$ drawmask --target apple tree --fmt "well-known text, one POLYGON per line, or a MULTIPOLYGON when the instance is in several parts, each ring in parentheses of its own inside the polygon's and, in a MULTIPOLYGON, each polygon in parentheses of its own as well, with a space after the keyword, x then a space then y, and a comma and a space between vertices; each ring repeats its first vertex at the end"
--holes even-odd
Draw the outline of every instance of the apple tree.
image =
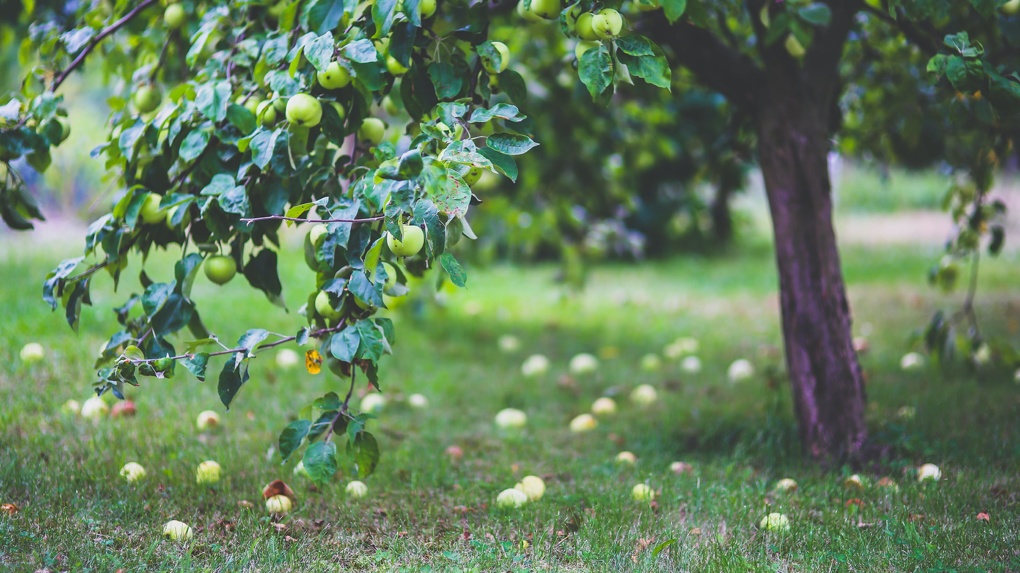
POLYGON ((108 213, 89 226, 84 257, 64 261, 47 277, 43 297, 77 326, 81 304, 90 304, 90 277, 101 270, 118 278, 126 261, 162 247, 180 253, 171 282, 155 282, 142 270, 141 285, 116 311, 122 328, 109 339, 99 365, 97 390, 118 393, 141 376, 169 377, 182 368, 203 379, 212 367, 224 405, 229 407, 242 387, 257 350, 288 343, 313 344, 305 355, 311 369, 321 361, 345 383, 310 406, 280 434, 280 449, 286 459, 304 446, 304 466, 321 482, 337 468, 336 442, 341 440, 359 473, 369 473, 379 458, 375 441, 365 429, 367 417, 347 407, 358 376, 381 388, 377 365, 395 342, 393 324, 383 314, 388 300, 406 293, 408 278, 436 266, 459 286, 467 279, 452 250, 461 236, 476 236, 464 215, 480 198, 470 190, 482 169, 516 180, 518 157, 537 146, 525 120, 528 85, 505 44, 490 39, 491 23, 510 17, 521 28, 549 26, 578 45, 571 68, 596 105, 615 105, 618 83, 627 76, 664 89, 674 88, 674 68, 721 96, 754 136, 774 226, 787 364, 804 448, 816 458, 857 458, 866 445, 864 381, 851 342, 850 315, 832 222, 832 200, 826 157, 842 127, 844 94, 858 87, 879 101, 860 108, 873 111, 901 92, 887 92, 869 63, 910 44, 903 61, 923 93, 945 98, 982 92, 982 105, 952 108, 968 131, 969 162, 953 162, 970 173, 974 192, 959 195, 962 218, 983 233, 982 217, 992 149, 1006 149, 1019 102, 1016 17, 1012 3, 995 0, 722 0, 585 0, 565 6, 557 0, 523 0, 519 3, 436 0, 306 0, 156 3, 155 1, 82 3, 73 16, 26 3, 34 23, 20 50, 26 61, 37 55, 19 92, 0 100, 0 159, 4 165, 0 212, 9 226, 25 229, 41 216, 9 162, 20 157, 40 171, 67 131, 59 88, 72 71, 93 64, 119 85, 105 139, 95 153, 118 178, 122 191, 108 213), (309 224, 304 259, 316 274, 304 307, 306 325, 284 338, 253 327, 227 346, 204 325, 189 286, 200 268, 216 282, 231 280, 237 271, 274 301, 281 301, 279 232, 283 224, 309 224), (403 111, 399 141, 380 119, 376 105, 403 111), (185 329, 193 338, 178 349, 173 343, 185 329))

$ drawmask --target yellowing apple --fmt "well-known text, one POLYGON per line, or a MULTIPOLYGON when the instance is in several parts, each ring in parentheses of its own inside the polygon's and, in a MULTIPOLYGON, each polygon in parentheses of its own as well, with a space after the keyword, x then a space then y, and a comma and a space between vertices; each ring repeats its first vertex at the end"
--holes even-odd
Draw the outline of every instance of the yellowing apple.
POLYGON ((392 253, 399 257, 413 256, 419 252, 424 245, 424 233, 420 227, 409 225, 403 225, 401 229, 402 237, 399 239, 387 232, 387 245, 392 253))
POLYGON ((207 460, 200 463, 196 470, 196 483, 201 484, 212 484, 216 483, 220 480, 222 468, 218 463, 212 460, 207 460))
POLYGON ((609 416, 615 414, 617 410, 617 404, 612 398, 604 397, 600 397, 592 403, 591 413, 597 416, 609 416))
POLYGON ((172 520, 165 524, 163 531, 163 536, 173 541, 188 540, 193 537, 192 529, 186 524, 180 521, 172 520))
POLYGON ((543 375, 549 370, 549 361, 544 355, 536 354, 528 357, 522 365, 521 370, 522 374, 527 377, 534 377, 543 375))
POLYGON ((571 432, 576 433, 584 433, 592 430, 597 427, 597 420, 590 414, 584 413, 586 414, 581 414, 572 419, 569 425, 571 432))
POLYGON ((650 501, 654 499, 655 493, 651 487, 644 483, 640 483, 633 486, 632 491, 632 498, 636 501, 650 501))
POLYGON ((368 493, 367 485, 360 481, 355 480, 350 482, 345 489, 347 495, 353 498, 364 498, 368 493))
POLYGON ((918 481, 921 482, 928 480, 937 481, 941 478, 941 472, 938 466, 927 462, 918 469, 917 476, 918 481))
POLYGON ((86 400, 81 407, 81 415, 86 418, 93 420, 97 420, 108 414, 109 408, 100 396, 93 396, 86 400))
POLYGON ((414 393, 416 394, 411 394, 408 398, 408 404, 413 408, 420 409, 427 408, 429 404, 428 399, 423 395, 419 393, 414 393))
POLYGON ((483 68, 490 74, 496 75, 507 69, 510 61, 510 56, 508 47, 503 42, 491 42, 492 46, 500 56, 500 59, 498 63, 498 68, 496 67, 497 63, 490 60, 483 60, 483 68))
POLYGON ((311 128, 319 124, 322 114, 322 108, 320 102, 315 98, 307 94, 299 94, 290 98, 286 105, 286 117, 289 122, 295 125, 311 128))
POLYGON ((40 361, 45 357, 45 350, 41 344, 34 342, 30 342, 23 346, 19 353, 21 360, 26 363, 32 363, 40 361))
POLYGON ((500 428, 505 429, 511 429, 520 428, 526 425, 527 421, 527 415, 521 410, 513 408, 506 408, 497 413, 494 420, 496 425, 500 428))
POLYGON ((754 372, 753 365, 747 359, 737 359, 728 368, 727 374, 728 378, 731 382, 737 382, 749 379, 753 376, 754 372))
POLYGON ((1020 0, 1009 0, 999 8, 1003 14, 1008 16, 1012 16, 1020 13, 1020 0))
POLYGON ((135 462, 128 462, 120 470, 120 476, 125 478, 128 483, 133 483, 145 477, 146 475, 146 471, 143 466, 135 462))
POLYGON ((759 528, 768 531, 783 533, 789 531, 790 527, 789 519, 783 514, 774 512, 769 514, 761 519, 759 523, 759 528))
POLYGON ((200 412, 196 419, 196 426, 199 431, 205 431, 213 429, 220 425, 221 420, 219 414, 214 411, 208 410, 200 412))
POLYGON ((496 505, 501 508, 507 509, 520 507, 527 503, 529 499, 527 494, 520 490, 511 488, 504 490, 497 495, 496 501, 496 505))
POLYGON ((615 459, 616 463, 626 465, 635 465, 637 461, 636 455, 629 451, 622 451, 617 454, 615 459))
POLYGON ((266 500, 265 504, 267 512, 278 515, 282 515, 290 512, 293 507, 293 503, 291 499, 284 495, 275 495, 266 500))
POLYGON ((631 401, 642 406, 647 406, 653 403, 657 400, 657 392, 655 388, 647 384, 642 384, 637 387, 631 392, 630 397, 631 401))
POLYGON ((784 493, 796 491, 798 487, 798 485, 796 481, 790 478, 783 478, 776 483, 773 489, 775 492, 779 492, 784 493))
POLYGON ((526 494, 529 501, 536 501, 542 498, 546 489, 544 482, 539 476, 529 475, 523 478, 514 488, 526 494))
POLYGON ((605 8, 594 14, 591 20, 591 26, 596 35, 602 39, 613 39, 620 35, 623 25, 623 17, 617 10, 610 8, 605 8))
POLYGON ((324 88, 328 90, 333 90, 340 89, 347 86, 350 82, 350 75, 348 71, 337 62, 335 61, 329 63, 325 70, 317 72, 316 77, 319 84, 324 88))
POLYGON ((598 368, 598 361, 596 357, 591 354, 585 353, 581 353, 574 356, 569 363, 569 370, 571 374, 580 376, 595 373, 598 368))
POLYGON ((806 53, 804 46, 800 42, 793 34, 789 34, 784 42, 784 46, 790 56, 798 59, 803 57, 806 53))

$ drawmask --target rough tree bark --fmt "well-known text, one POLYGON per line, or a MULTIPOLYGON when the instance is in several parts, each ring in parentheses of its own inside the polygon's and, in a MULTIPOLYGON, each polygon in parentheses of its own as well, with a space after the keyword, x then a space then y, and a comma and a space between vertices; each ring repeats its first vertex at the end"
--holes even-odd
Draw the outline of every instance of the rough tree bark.
MULTIPOLYGON (((759 48, 760 64, 708 31, 681 20, 671 27, 661 19, 648 22, 645 30, 661 45, 670 47, 675 60, 691 70, 705 85, 722 93, 730 102, 754 117, 759 153, 774 228, 785 352, 802 445, 812 457, 822 460, 858 458, 867 439, 863 378, 852 343, 851 319, 832 220, 832 200, 827 161, 834 105, 839 92, 838 63, 858 4, 850 0, 828 0, 833 16, 827 29, 818 34, 803 61, 790 57, 780 42, 759 48)), ((749 14, 757 15, 764 5, 764 0, 747 0, 749 14)), ((767 33, 756 17, 752 19, 758 39, 767 33)))

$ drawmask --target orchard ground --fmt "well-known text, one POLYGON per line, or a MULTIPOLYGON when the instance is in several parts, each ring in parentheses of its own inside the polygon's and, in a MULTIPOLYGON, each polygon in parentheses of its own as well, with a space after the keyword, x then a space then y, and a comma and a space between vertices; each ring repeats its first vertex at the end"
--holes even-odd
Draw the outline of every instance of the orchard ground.
MULTIPOLYGON (((33 235, 3 235, 0 251, 0 299, 5 303, 0 338, 0 504, 15 503, 21 511, 0 515, 0 570, 109 571, 117 570, 400 571, 804 571, 821 570, 1014 571, 1020 569, 1020 393, 1011 370, 999 367, 901 370, 898 362, 935 307, 952 308, 963 294, 941 295, 923 281, 928 267, 940 255, 938 242, 846 242, 843 258, 858 334, 867 336, 871 349, 861 357, 868 380, 870 432, 888 451, 862 470, 864 490, 843 488, 851 468, 817 468, 801 458, 782 363, 773 259, 768 241, 751 233, 727 256, 595 267, 588 290, 568 300, 554 284, 554 267, 472 269, 467 290, 445 296, 445 305, 399 311, 397 353, 384 362, 381 385, 390 402, 370 427, 380 440, 383 458, 364 499, 349 499, 343 489, 354 477, 349 466, 325 489, 293 476, 274 449, 279 431, 305 404, 328 391, 346 391, 346 381, 275 366, 275 350, 262 352, 231 410, 223 414, 213 379, 202 384, 181 369, 173 380, 148 379, 128 396, 139 406, 136 417, 91 422, 60 411, 65 400, 88 398, 94 355, 115 324, 112 308, 136 285, 124 281, 116 298, 100 287, 77 336, 40 301, 41 279, 60 259, 78 254, 82 235, 50 237, 45 230, 33 235), (656 373, 640 369, 640 361, 682 335, 699 339, 703 371, 686 375, 670 360, 656 373), (544 477, 548 489, 541 500, 510 511, 495 508, 496 495, 530 473, 544 477), (298 500, 294 512, 276 522, 263 511, 262 486, 280 477, 294 487, 298 500), (587 434, 571 434, 567 423, 603 394, 616 397, 620 411, 587 434), (497 410, 518 407, 530 416, 526 428, 516 434, 499 431, 492 422, 497 410), (566 377, 569 358, 582 351, 602 357, 596 374, 566 377), (184 545, 162 539, 162 525, 173 518, 191 525, 196 535, 184 545), (195 484, 195 467, 207 458, 220 462, 224 479, 214 486, 195 484), (643 410, 627 401, 629 390, 642 382, 656 386, 660 401, 643 410), (553 364, 546 375, 525 379, 519 365, 532 353, 545 353, 553 364), (738 357, 752 360, 757 374, 739 384, 726 381, 726 367, 738 357), (787 534, 760 531, 756 524, 771 511, 788 515, 791 527, 787 534), (48 354, 42 363, 23 364, 17 352, 28 341, 41 342, 48 354), (194 419, 204 409, 221 410, 222 428, 202 434, 194 419), (941 466, 942 481, 918 485, 912 472, 925 461, 941 466), (143 464, 149 475, 130 485, 117 472, 129 460, 143 464), (630 499, 636 483, 648 483, 657 493, 654 505, 630 499), (789 476, 800 484, 794 493, 773 493, 775 481, 789 476), (520 339, 518 352, 501 352, 497 340, 508 333, 520 339), (429 398, 428 409, 413 409, 401 398, 417 392, 429 398), (613 462, 622 449, 637 454, 634 467, 613 462), (690 463, 693 471, 678 475, 669 470, 672 461, 690 463), (897 481, 898 493, 875 485, 882 476, 897 481), (455 444, 465 455, 454 463, 443 452, 455 444), (897 414, 906 405, 917 413, 911 420, 897 414)), ((279 312, 240 278, 218 288, 202 276, 193 292, 210 328, 228 342, 253 326, 288 334, 300 327, 300 316, 279 312)), ((978 308, 986 332, 1017 339, 1020 322, 1020 253, 1010 248, 1001 258, 983 261, 978 308)), ((293 312, 312 281, 295 240, 282 268, 285 294, 293 312)), ((154 256, 145 267, 159 281, 169 256, 154 256)))

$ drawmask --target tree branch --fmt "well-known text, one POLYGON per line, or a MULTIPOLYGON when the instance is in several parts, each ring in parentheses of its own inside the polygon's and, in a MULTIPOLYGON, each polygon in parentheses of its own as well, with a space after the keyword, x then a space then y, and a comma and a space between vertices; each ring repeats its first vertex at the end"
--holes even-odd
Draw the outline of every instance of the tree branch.
MULTIPOLYGON (((227 355, 252 350, 260 350, 272 348, 298 339, 296 335, 291 335, 272 342, 262 343, 251 349, 242 347, 238 348, 232 348, 214 352, 208 353, 209 357, 227 355)), ((318 338, 342 330, 347 327, 346 320, 339 322, 336 326, 313 331, 309 333, 309 338, 318 338)), ((171 360, 190 359, 194 357, 196 353, 187 353, 169 357, 171 360)), ((127 361, 134 364, 151 363, 163 358, 156 359, 130 359, 127 361)))
POLYGON ((684 21, 670 25, 662 14, 655 13, 638 22, 638 31, 645 34, 656 43, 672 50, 674 61, 687 68, 707 87, 722 94, 735 106, 753 111, 756 100, 756 93, 765 81, 764 72, 750 57, 727 45, 710 31, 684 21))
POLYGON ((86 56, 94 50, 101 41, 124 26, 150 5, 155 4, 157 0, 143 0, 142 2, 118 20, 109 26, 105 28, 86 45, 66 68, 58 74, 50 88, 50 92, 55 92, 73 71, 82 64, 86 56))
MULTIPOLYGON (((908 18, 894 18, 884 11, 863 1, 859 3, 859 8, 876 17, 890 26, 901 31, 906 39, 916 45, 923 50, 930 54, 934 54, 940 52, 940 41, 926 33, 915 25, 908 18)), ((887 7, 887 2, 883 4, 887 7)))
POLYGON ((385 215, 358 219, 306 219, 276 215, 251 218, 243 218, 239 221, 249 223, 254 222, 278 220, 305 223, 348 223, 357 224, 377 221, 385 219, 385 215))
POLYGON ((820 101, 830 101, 839 80, 839 64, 848 35, 854 21, 854 17, 860 8, 861 0, 827 0, 832 14, 828 27, 818 29, 813 41, 804 59, 804 68, 808 84, 817 89, 820 101))

